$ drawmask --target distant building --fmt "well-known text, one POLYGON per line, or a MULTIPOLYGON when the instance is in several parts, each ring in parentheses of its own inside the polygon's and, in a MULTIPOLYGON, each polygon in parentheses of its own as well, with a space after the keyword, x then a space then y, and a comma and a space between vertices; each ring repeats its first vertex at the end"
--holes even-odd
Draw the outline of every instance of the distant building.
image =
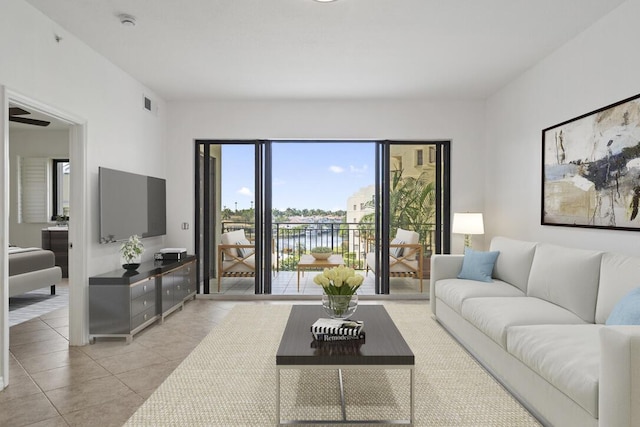
POLYGON ((359 223, 363 216, 374 213, 375 209, 372 203, 375 192, 375 185, 371 185, 366 187, 361 188, 347 199, 347 208, 346 221, 352 223, 359 223))
POLYGON ((359 253, 363 257, 367 250, 366 241, 367 236, 361 236, 357 229, 357 225, 352 225, 358 223, 365 215, 374 213, 375 209, 373 203, 375 192, 375 186, 371 185, 366 187, 361 188, 347 199, 347 207, 346 222, 351 223, 350 228, 354 230, 353 236, 349 240, 349 252, 359 253))
POLYGON ((434 180, 435 176, 435 168, 436 150, 435 146, 417 145, 393 145, 391 152, 391 171, 402 171, 404 177, 417 177, 424 173, 434 180))

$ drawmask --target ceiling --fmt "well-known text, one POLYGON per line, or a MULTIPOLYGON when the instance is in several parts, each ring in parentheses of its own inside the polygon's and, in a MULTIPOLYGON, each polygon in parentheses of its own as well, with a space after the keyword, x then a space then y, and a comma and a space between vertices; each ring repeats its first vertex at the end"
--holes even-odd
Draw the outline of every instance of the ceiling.
POLYGON ((25 0, 166 100, 261 99, 484 99, 617 7, 624 0, 339 0, 329 4, 309 0, 44 0, 25 0), (123 26, 117 17, 121 12, 135 16, 137 23, 134 27, 123 26))
POLYGON ((17 116, 23 118, 39 120, 50 122, 49 126, 37 126, 28 124, 9 121, 9 130, 14 131, 20 130, 37 131, 64 130, 70 129, 70 124, 57 119, 49 115, 25 106, 9 103, 9 107, 18 107, 29 112, 29 114, 17 116))

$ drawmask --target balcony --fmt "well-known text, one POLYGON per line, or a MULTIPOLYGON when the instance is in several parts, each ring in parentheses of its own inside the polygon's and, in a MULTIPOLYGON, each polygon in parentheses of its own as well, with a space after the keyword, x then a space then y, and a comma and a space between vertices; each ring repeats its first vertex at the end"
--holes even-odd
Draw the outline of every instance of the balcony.
MULTIPOLYGON (((311 248, 320 246, 329 247, 334 253, 342 256, 346 265, 365 275, 365 280, 358 293, 362 295, 374 295, 374 274, 370 271, 366 274, 365 254, 374 250, 374 224, 324 222, 281 222, 273 224, 272 238, 274 255, 274 276, 272 280, 272 295, 322 295, 322 288, 312 282, 317 271, 304 271, 301 275, 298 291, 297 266, 301 256, 309 253, 311 248)), ((222 278, 221 294, 232 295, 250 295, 254 293, 254 278, 228 278, 222 278)), ((415 294, 420 292, 418 281, 413 278, 389 278, 391 293, 415 294)), ((246 236, 251 240, 255 235, 255 227, 245 223, 223 222, 222 232, 244 229, 246 236)), ((420 238, 425 258, 424 270, 427 274, 422 277, 428 280, 428 258, 432 252, 433 231, 420 238)), ((428 224, 430 230, 436 229, 432 224, 428 224)))

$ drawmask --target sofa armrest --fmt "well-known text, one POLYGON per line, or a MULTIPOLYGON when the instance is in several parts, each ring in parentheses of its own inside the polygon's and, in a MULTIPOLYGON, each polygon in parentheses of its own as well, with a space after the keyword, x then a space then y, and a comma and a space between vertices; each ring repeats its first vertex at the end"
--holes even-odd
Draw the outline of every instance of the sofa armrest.
POLYGON ((450 278, 456 278, 462 267, 464 256, 460 254, 453 255, 435 254, 431 256, 430 285, 430 302, 431 310, 434 315, 436 314, 435 284, 438 280, 450 278))
POLYGON ((606 326, 600 330, 600 343, 601 355, 599 393, 599 425, 606 426, 625 426, 640 425, 640 326, 606 326))

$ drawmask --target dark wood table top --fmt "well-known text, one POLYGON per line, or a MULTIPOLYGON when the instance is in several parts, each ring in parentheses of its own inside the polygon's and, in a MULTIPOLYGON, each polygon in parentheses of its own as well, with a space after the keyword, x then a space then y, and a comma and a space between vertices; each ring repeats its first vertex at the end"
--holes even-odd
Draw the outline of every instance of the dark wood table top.
POLYGON ((351 320, 364 320, 365 340, 330 342, 315 342, 310 330, 312 324, 319 318, 327 316, 320 304, 317 305, 294 305, 284 331, 276 357, 276 365, 414 365, 414 355, 385 309, 383 305, 359 305, 351 320))

